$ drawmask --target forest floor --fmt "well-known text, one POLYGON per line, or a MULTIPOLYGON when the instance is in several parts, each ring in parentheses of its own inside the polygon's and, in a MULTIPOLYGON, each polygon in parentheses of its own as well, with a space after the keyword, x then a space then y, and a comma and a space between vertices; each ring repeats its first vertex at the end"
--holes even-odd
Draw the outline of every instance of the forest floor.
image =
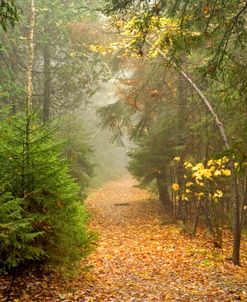
MULTIPOLYGON (((170 223, 164 215, 161 204, 146 191, 134 187, 135 181, 127 175, 118 181, 108 183, 103 187, 91 193, 87 201, 87 205, 92 213, 91 225, 98 233, 100 237, 96 251, 89 257, 88 263, 92 268, 73 281, 65 282, 51 276, 38 277, 31 274, 16 280, 8 299, 0 296, 0 301, 43 301, 118 302, 156 302, 163 301, 171 302, 175 301, 179 302, 196 301, 206 302, 247 301, 247 242, 243 243, 242 262, 242 267, 236 267, 228 260, 231 250, 231 238, 226 236, 223 250, 213 248, 210 236, 206 231, 200 230, 196 238, 192 238, 185 233, 179 225, 170 223)), ((0 277, 0 291, 6 288, 9 281, 0 277)))

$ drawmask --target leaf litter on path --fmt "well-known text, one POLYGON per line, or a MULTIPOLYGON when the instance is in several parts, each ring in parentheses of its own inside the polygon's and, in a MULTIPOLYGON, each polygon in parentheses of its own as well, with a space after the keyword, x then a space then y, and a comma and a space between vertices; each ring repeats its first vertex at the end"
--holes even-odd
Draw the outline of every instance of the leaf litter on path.
POLYGON ((191 239, 182 232, 179 226, 173 224, 163 225, 164 212, 161 204, 148 192, 135 187, 136 183, 130 176, 126 176, 119 180, 111 182, 91 193, 86 203, 92 214, 91 226, 98 232, 100 237, 97 248, 88 260, 88 265, 93 267, 88 271, 72 281, 63 283, 55 279, 48 281, 36 280, 40 283, 35 285, 35 276, 31 285, 23 291, 18 301, 67 301, 90 302, 157 302, 155 301, 180 302, 194 301, 201 302, 222 302, 247 301, 247 260, 246 255, 242 255, 243 260, 242 267, 233 266, 227 259, 230 255, 230 238, 226 239, 225 248, 221 250, 213 248, 209 237, 205 231, 201 230, 196 238, 191 239))

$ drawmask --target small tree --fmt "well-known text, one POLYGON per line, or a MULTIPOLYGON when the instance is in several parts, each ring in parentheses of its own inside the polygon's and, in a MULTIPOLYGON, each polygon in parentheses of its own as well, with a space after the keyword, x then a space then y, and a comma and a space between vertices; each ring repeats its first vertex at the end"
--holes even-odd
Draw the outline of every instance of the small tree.
MULTIPOLYGON (((12 218, 12 212, 20 218, 18 223, 22 224, 19 228, 20 233, 19 238, 24 238, 23 232, 31 233, 29 240, 25 241, 24 251, 32 250, 33 248, 37 249, 38 253, 32 255, 31 260, 45 260, 45 262, 61 265, 71 264, 79 260, 90 252, 94 236, 86 227, 86 223, 88 216, 82 204, 78 186, 69 175, 67 164, 61 157, 59 145, 53 143, 54 140, 52 132, 49 126, 40 125, 34 115, 27 116, 21 114, 7 119, 1 126, 0 137, 1 144, 0 149, 0 161, 1 165, 0 178, 0 183, 4 188, 4 192, 9 192, 13 198, 12 206, 14 211, 6 212, 11 224, 16 220, 12 218)), ((13 266, 18 266, 19 263, 26 263, 27 258, 24 252, 20 255, 17 248, 13 253, 17 257, 13 260, 13 266)), ((6 266, 6 259, 0 254, 0 261, 6 266)))

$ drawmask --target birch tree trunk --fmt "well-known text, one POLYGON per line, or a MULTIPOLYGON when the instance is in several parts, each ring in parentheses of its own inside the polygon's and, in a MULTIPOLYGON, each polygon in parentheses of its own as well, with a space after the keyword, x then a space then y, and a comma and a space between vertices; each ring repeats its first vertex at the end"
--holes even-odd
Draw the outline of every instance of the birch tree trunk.
MULTIPOLYGON (((50 43, 49 39, 46 38, 44 42, 43 50, 44 68, 43 73, 44 71, 44 77, 43 98, 43 121, 45 124, 48 120, 49 122, 50 115, 51 95, 51 64, 50 43)), ((44 31, 45 37, 49 37, 50 12, 48 11, 47 11, 44 16, 45 17, 44 24, 45 22, 44 31)))
POLYGON ((33 86, 33 71, 34 51, 34 37, 35 17, 35 0, 30 0, 30 10, 29 27, 30 29, 28 39, 28 52, 27 56, 28 60, 27 69, 27 92, 26 111, 28 115, 29 115, 32 109, 33 101, 32 102, 33 86))
MULTIPOLYGON (((30 171, 31 170, 30 163, 30 134, 31 118, 33 103, 33 97, 32 99, 33 91, 33 72, 34 50, 34 38, 35 16, 35 0, 30 0, 30 9, 29 26, 28 47, 27 60, 28 58, 27 67, 27 89, 26 110, 25 139, 25 143, 23 147, 23 155, 22 178, 22 183, 23 185, 26 181, 29 187, 32 183, 32 177, 30 171)), ((24 190, 24 185, 22 189, 24 190)), ((23 193, 24 196, 24 191, 23 193)))

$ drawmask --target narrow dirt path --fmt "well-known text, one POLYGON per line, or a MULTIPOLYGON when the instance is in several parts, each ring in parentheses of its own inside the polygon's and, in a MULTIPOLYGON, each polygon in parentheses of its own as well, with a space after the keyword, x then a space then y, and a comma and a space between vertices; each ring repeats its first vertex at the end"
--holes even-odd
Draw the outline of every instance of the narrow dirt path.
POLYGON ((135 183, 131 177, 127 176, 116 182, 112 182, 93 193, 86 202, 93 214, 92 226, 100 233, 100 241, 97 251, 91 256, 92 269, 84 282, 84 289, 77 298, 85 297, 82 301, 115 301, 119 302, 170 301, 215 301, 237 301, 241 299, 247 301, 246 290, 246 270, 242 268, 237 268, 225 260, 226 255, 217 253, 219 252, 211 248, 211 243, 204 239, 204 234, 200 234, 197 239, 191 239, 181 233, 181 228, 174 225, 165 225, 161 223, 164 219, 162 207, 148 192, 134 187, 135 183))
MULTIPOLYGON (((186 302, 192 301, 201 302, 222 302, 247 301, 247 253, 242 255, 243 267, 235 267, 227 259, 230 254, 231 237, 224 242, 225 249, 219 250, 213 248, 209 237, 205 231, 200 231, 197 238, 191 238, 184 234, 179 226, 165 223, 165 219, 161 205, 146 191, 134 187, 135 181, 128 176, 117 181, 109 183, 92 193, 87 200, 87 205, 92 213, 92 227, 99 233, 100 239, 97 248, 89 258, 88 263, 92 268, 73 281, 67 282, 46 276, 38 276, 29 275, 25 278, 18 278, 12 290, 12 297, 16 297, 15 302, 29 302, 33 301, 48 302, 56 302, 60 301, 69 302, 186 302)), ((6 288, 5 279, 0 279, 0 289, 6 288)), ((0 301, 14 301, 2 297, 0 292, 0 301)))

